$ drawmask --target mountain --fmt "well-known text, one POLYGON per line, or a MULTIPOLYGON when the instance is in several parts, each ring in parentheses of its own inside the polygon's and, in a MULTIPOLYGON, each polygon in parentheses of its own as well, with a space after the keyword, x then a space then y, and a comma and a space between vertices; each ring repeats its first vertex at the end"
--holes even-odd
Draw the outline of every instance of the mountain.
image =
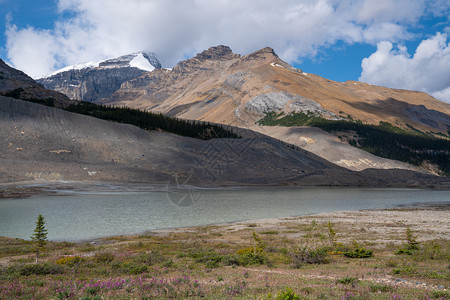
POLYGON ((245 56, 234 54, 230 48, 225 46, 212 47, 192 58, 179 63, 171 70, 156 70, 124 83, 109 99, 104 101, 108 103, 154 110, 184 118, 247 126, 253 125, 269 112, 282 112, 286 114, 293 112, 313 113, 332 120, 339 120, 351 118, 365 123, 378 125, 381 120, 406 129, 408 125, 423 131, 438 131, 447 134, 450 124, 450 105, 439 101, 424 93, 404 90, 386 88, 353 81, 343 82, 335 82, 294 68, 279 58, 271 48, 265 48, 245 56))
POLYGON ((32 100, 36 102, 51 104, 58 106, 65 106, 70 104, 71 102, 69 98, 61 93, 46 89, 40 84, 24 73, 7 65, 4 61, 0 59, 0 95, 3 95, 11 97, 32 100))
MULTIPOLYGON (((71 105, 63 109, 37 103, 36 99, 24 100, 0 96, 0 147, 0 183, 11 183, 27 181, 46 183, 70 181, 92 183, 138 183, 168 185, 221 186, 252 185, 282 185, 400 187, 427 187, 450 188, 450 179, 402 170, 367 170, 355 172, 337 166, 305 150, 248 129, 233 128, 242 138, 217 138, 205 140, 180 136, 157 130, 148 131, 129 124, 121 124, 67 111, 77 106, 71 105)), ((57 92, 45 90, 24 74, 11 68, 1 74, 5 83, 14 83, 13 90, 41 89, 43 99, 51 99, 57 92)))
POLYGON ((66 67, 36 80, 47 88, 66 94, 70 99, 94 102, 106 98, 119 89, 122 83, 140 76, 152 70, 161 68, 161 65, 155 53, 150 52, 138 52, 131 54, 122 56, 102 61, 92 62, 66 67))
MULTIPOLYGON (((344 132, 337 130, 331 134, 323 132, 315 138, 310 137, 293 124, 288 135, 283 128, 254 127, 265 118, 274 114, 274 118, 291 117, 295 119, 303 118, 307 121, 316 119, 348 121, 370 125, 385 125, 397 131, 420 132, 448 136, 450 125, 450 105, 439 101, 425 93, 412 91, 386 88, 355 81, 336 82, 296 69, 280 59, 272 48, 265 48, 245 56, 234 54, 228 46, 216 46, 204 51, 191 58, 177 64, 172 70, 158 69, 123 83, 121 87, 108 98, 98 102, 110 105, 125 106, 162 113, 180 118, 213 122, 256 130, 306 149, 339 165, 354 170, 363 170, 367 168, 397 168, 417 170, 417 167, 384 159, 350 146, 348 142, 357 144, 364 139, 352 130, 344 132), (333 148, 317 146, 320 145, 339 145, 333 148), (341 140, 336 141, 336 136, 340 136, 341 140), (309 139, 310 143, 304 143, 305 139, 309 139)), ((432 172, 449 172, 440 170, 434 163, 424 162, 422 158, 412 162, 432 172)), ((396 155, 398 149, 393 149, 390 154, 385 156, 395 158, 408 156, 409 154, 396 155)), ((411 149, 410 154, 418 151, 435 153, 435 149, 411 149)), ((361 146, 359 148, 370 149, 373 145, 361 146)), ((444 168, 448 168, 448 152, 447 157, 444 168)), ((391 139, 386 144, 397 143, 391 139)), ((374 151, 377 155, 385 149, 374 151)), ((399 144, 399 148, 410 147, 399 144)), ((444 157, 446 152, 440 152, 444 157)))

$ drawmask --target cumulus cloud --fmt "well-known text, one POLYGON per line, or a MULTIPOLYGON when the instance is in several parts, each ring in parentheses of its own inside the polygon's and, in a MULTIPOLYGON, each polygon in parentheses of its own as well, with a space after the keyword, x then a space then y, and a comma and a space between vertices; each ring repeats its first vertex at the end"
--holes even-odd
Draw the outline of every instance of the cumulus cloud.
POLYGON ((377 44, 377 50, 367 58, 363 59, 361 66, 362 70, 361 76, 358 80, 370 83, 395 88, 400 88, 423 91, 428 93, 440 100, 450 103, 450 43, 447 42, 447 34, 443 33, 437 33, 436 35, 428 39, 422 41, 415 51, 413 57, 409 54, 407 48, 403 46, 394 46, 390 41, 382 41, 377 44))
MULTIPOLYGON (((145 49, 156 51, 164 66, 170 67, 179 61, 213 45, 221 44, 230 45, 235 52, 245 54, 267 46, 273 47, 282 58, 292 63, 304 57, 315 55, 319 48, 332 45, 337 41, 341 40, 347 43, 376 43, 381 40, 400 41, 408 38, 407 25, 416 22, 427 10, 427 0, 305 0, 301 1, 293 0, 242 0, 238 1, 228 0, 211 1, 207 0, 114 0, 58 0, 58 7, 61 17, 52 30, 42 30, 38 28, 17 28, 12 24, 7 31, 7 51, 9 61, 16 67, 23 70, 33 76, 43 75, 57 68, 85 61, 97 60, 145 49)), ((450 8, 450 4, 441 3, 450 8)))

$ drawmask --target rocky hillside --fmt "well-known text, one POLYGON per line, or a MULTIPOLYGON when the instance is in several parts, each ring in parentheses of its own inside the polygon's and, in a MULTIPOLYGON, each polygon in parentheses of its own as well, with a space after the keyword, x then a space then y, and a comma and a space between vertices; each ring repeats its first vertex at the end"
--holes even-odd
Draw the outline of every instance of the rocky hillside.
POLYGON ((405 128, 410 126, 426 132, 437 131, 447 134, 450 124, 450 105, 439 101, 424 93, 404 90, 391 89, 353 81, 343 82, 335 82, 294 68, 279 58, 271 48, 265 48, 245 56, 234 54, 230 48, 225 46, 217 46, 209 49, 190 59, 180 62, 172 70, 160 69, 143 75, 127 82, 106 101, 107 103, 154 110, 184 118, 247 126, 253 125, 269 112, 282 112, 286 114, 293 112, 312 113, 328 119, 352 119, 376 125, 383 121, 405 128))
POLYGON ((154 53, 148 52, 138 52, 133 54, 125 55, 120 57, 98 62, 94 62, 71 66, 64 68, 37 80, 47 88, 66 94, 70 99, 94 102, 106 98, 119 89, 122 83, 140 76, 152 70, 161 68, 161 65, 154 53))
POLYGON ((56 106, 65 106, 71 103, 70 99, 68 97, 61 93, 45 89, 43 86, 24 73, 7 65, 4 61, 0 59, 0 95, 3 95, 11 97, 31 100, 48 104, 52 104, 56 106))

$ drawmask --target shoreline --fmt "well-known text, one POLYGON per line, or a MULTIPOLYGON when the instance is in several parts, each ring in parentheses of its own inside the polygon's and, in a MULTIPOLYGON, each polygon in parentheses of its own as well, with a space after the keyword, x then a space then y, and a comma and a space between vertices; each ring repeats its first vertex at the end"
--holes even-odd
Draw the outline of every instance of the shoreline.
POLYGON ((174 189, 187 190, 191 189, 202 190, 216 190, 225 189, 223 190, 236 189, 281 188, 296 188, 300 189, 305 188, 330 189, 355 189, 359 188, 366 189, 390 189, 423 190, 448 191, 450 187, 422 186, 379 186, 375 185, 371 186, 349 185, 287 185, 279 184, 243 185, 224 185, 210 186, 178 185, 159 183, 121 182, 63 181, 56 181, 37 180, 33 181, 25 181, 0 183, 0 199, 17 198, 24 198, 36 195, 51 194, 61 191, 68 190, 78 192, 165 192, 174 189))
MULTIPOLYGON (((183 233, 196 232, 204 228, 217 228, 221 230, 235 231, 246 227, 249 225, 254 225, 261 229, 273 230, 281 224, 285 226, 291 223, 307 224, 316 219, 325 222, 350 222, 356 224, 366 225, 376 223, 378 217, 381 217, 380 221, 387 223, 389 221, 395 223, 417 227, 424 224, 426 217, 429 212, 442 212, 433 218, 429 218, 427 223, 434 222, 440 220, 440 216, 446 216, 443 220, 447 220, 447 236, 450 236, 450 201, 443 203, 421 203, 406 205, 397 205, 391 208, 377 209, 345 210, 288 217, 252 219, 221 223, 213 223, 205 225, 167 228, 143 231, 138 233, 118 235, 104 236, 96 238, 82 240, 73 242, 78 244, 89 243, 98 245, 106 243, 104 241, 119 239, 131 239, 137 236, 167 236, 177 233, 183 233), (415 223, 413 217, 421 216, 415 223), (410 220, 401 221, 406 218, 410 220), (418 223, 419 219, 421 223, 418 223)), ((427 238, 422 237, 423 240, 428 240, 436 237, 430 234, 427 238)), ((445 238, 445 234, 439 237, 445 238)))

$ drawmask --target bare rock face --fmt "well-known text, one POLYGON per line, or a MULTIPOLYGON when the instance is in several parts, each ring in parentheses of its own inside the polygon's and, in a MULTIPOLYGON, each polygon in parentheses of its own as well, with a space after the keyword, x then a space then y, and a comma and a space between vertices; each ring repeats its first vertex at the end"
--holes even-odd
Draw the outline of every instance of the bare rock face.
POLYGON ((52 101, 53 104, 57 106, 64 106, 70 104, 71 100, 61 93, 45 89, 43 86, 21 71, 8 66, 4 61, 0 59, 0 95, 3 95, 15 98, 35 100, 36 101, 52 101))
POLYGON ((225 60, 236 59, 240 58, 240 54, 234 54, 229 46, 220 45, 215 47, 210 47, 209 49, 202 52, 196 55, 195 58, 201 61, 210 60, 225 60))
POLYGON ((96 102, 104 98, 108 98, 113 93, 120 88, 123 83, 127 81, 138 77, 149 71, 161 68, 161 65, 154 53, 148 52, 139 52, 99 62, 67 67, 45 77, 37 80, 47 88, 61 92, 65 94, 72 99, 92 102, 96 102))

